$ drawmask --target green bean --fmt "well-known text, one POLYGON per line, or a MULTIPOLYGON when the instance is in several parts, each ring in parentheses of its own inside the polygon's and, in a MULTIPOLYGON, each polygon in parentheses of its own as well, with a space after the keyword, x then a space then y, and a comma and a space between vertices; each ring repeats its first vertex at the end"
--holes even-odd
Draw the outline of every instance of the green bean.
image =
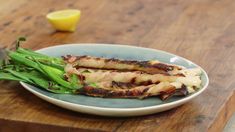
POLYGON ((25 58, 26 57, 18 53, 10 51, 8 55, 9 55, 9 56, 12 60, 17 62, 21 64, 24 64, 25 65, 36 69, 43 73, 45 71, 42 71, 40 67, 39 67, 37 63, 29 59, 25 58))
POLYGON ((64 79, 64 71, 65 63, 63 59, 61 58, 52 57, 30 50, 19 47, 21 41, 25 41, 25 37, 20 37, 16 42, 16 51, 8 51, 6 52, 8 56, 11 59, 7 59, 7 63, 3 63, 5 62, 0 60, 1 64, 0 65, 0 80, 9 80, 20 81, 28 83, 37 86, 54 93, 64 93, 62 94, 71 93, 76 93, 77 89, 81 88, 83 85, 81 84, 79 79, 77 75, 72 75, 71 74, 69 82, 64 79))
POLYGON ((63 65, 53 61, 54 60, 48 60, 44 58, 34 58, 34 59, 43 64, 56 68, 62 70, 64 70, 65 65, 63 65))
POLYGON ((52 61, 55 63, 59 64, 63 64, 64 62, 62 58, 51 57, 37 52, 27 49, 24 49, 19 47, 17 50, 17 52, 24 55, 29 56, 36 58, 40 58, 45 60, 52 61))
POLYGON ((51 92, 56 93, 62 93, 66 94, 68 93, 72 93, 72 91, 71 90, 59 85, 56 83, 52 81, 51 81, 45 77, 43 76, 39 73, 35 71, 28 73, 23 72, 25 73, 20 73, 24 76, 30 78, 34 85, 41 87, 51 92))
MULTIPOLYGON (((65 65, 63 60, 59 58, 54 58, 42 55, 41 54, 37 55, 34 56, 34 52, 31 56, 30 52, 29 54, 26 54, 19 52, 16 53, 20 53, 23 58, 23 56, 28 59, 33 60, 33 59, 38 61, 42 63, 56 68, 62 70, 64 70, 64 67, 65 65)), ((36 51, 35 54, 37 54, 36 51)), ((19 49, 21 49, 20 47, 19 49)))
POLYGON ((10 73, 14 76, 27 82, 32 83, 33 83, 29 78, 25 76, 21 73, 13 70, 11 69, 4 69, 4 71, 6 71, 10 73))
POLYGON ((36 56, 41 57, 49 57, 43 54, 41 54, 32 50, 29 49, 25 49, 20 47, 15 51, 22 54, 33 56, 36 57, 36 56))
POLYGON ((0 80, 6 80, 19 81, 26 81, 20 78, 16 77, 10 73, 8 73, 0 71, 0 80))
POLYGON ((49 77, 51 79, 61 85, 68 88, 71 88, 71 84, 68 82, 62 79, 63 75, 63 71, 59 70, 60 69, 52 68, 52 67, 41 64, 39 62, 35 62, 26 58, 22 55, 18 53, 14 52, 9 52, 9 54, 10 58, 14 60, 15 61, 19 62, 30 67, 32 67, 36 69, 42 73, 43 73, 49 77))
POLYGON ((8 73, 4 72, 0 72, 0 80, 5 80, 20 81, 28 83, 46 89, 46 90, 54 93, 69 94, 73 93, 73 91, 57 84, 49 80, 45 77, 43 76, 39 73, 35 71, 31 72, 23 72, 11 71, 9 69, 6 71, 9 71, 8 73))
POLYGON ((70 78, 70 82, 73 88, 77 88, 78 89, 82 87, 82 86, 78 77, 76 74, 72 74, 70 78))
POLYGON ((71 83, 68 82, 63 79, 62 80, 63 74, 63 72, 58 69, 50 67, 51 66, 48 66, 41 64, 38 62, 37 63, 39 67, 40 67, 43 72, 44 70, 44 74, 45 72, 46 74, 50 79, 63 86, 70 89, 76 89, 72 87, 71 83))

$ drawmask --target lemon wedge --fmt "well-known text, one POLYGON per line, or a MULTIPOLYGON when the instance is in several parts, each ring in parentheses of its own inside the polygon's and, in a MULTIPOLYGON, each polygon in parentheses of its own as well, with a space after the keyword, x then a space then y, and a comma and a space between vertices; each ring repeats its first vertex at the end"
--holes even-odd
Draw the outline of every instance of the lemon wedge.
POLYGON ((80 18, 81 12, 80 10, 72 9, 66 9, 68 10, 64 10, 52 12, 48 14, 46 15, 48 16, 46 16, 48 20, 56 30, 63 31, 71 31, 71 32, 75 31, 76 27, 77 24, 80 18))

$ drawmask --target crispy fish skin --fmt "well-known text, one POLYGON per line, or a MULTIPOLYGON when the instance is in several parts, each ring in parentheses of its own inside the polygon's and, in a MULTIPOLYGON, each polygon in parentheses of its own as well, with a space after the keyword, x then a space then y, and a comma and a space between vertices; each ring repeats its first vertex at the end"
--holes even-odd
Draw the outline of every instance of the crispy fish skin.
POLYGON ((161 63, 158 61, 137 61, 129 60, 113 59, 115 58, 109 59, 100 57, 84 56, 74 56, 68 55, 64 57, 63 57, 66 62, 69 63, 73 64, 73 66, 78 67, 94 68, 99 69, 103 69, 120 70, 139 71, 145 72, 150 74, 163 73, 163 74, 176 73, 173 71, 177 71, 182 69, 182 68, 177 66, 163 63, 161 63))
MULTIPOLYGON (((81 89, 78 92, 78 93, 91 96, 98 97, 103 97, 122 98, 138 98, 142 99, 148 97, 160 95, 169 95, 167 96, 174 94, 176 90, 176 88, 168 82, 160 82, 162 83, 143 86, 136 86, 132 88, 128 89, 120 89, 116 88, 114 89, 110 87, 107 87, 100 85, 96 87, 87 85, 88 86, 85 86, 81 89)), ((161 98, 162 100, 167 99, 165 98, 161 98)))

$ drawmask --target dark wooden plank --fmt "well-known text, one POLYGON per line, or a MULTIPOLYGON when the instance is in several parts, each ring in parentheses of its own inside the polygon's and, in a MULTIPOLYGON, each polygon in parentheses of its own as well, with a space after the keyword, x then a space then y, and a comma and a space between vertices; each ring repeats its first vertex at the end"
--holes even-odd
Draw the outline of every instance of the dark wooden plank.
POLYGON ((111 118, 94 116, 68 111, 50 104, 36 97, 21 87, 18 83, 14 82, 1 81, 0 84, 0 131, 12 130, 12 126, 18 126, 19 131, 31 131, 40 128, 46 130, 54 129, 67 131, 76 130, 119 131, 205 131, 221 131, 226 122, 234 111, 234 102, 235 72, 235 62, 235 13, 235 2, 232 0, 180 0, 176 1, 168 0, 131 0, 127 1, 117 0, 101 0, 97 1, 87 0, 68 0, 66 1, 48 0, 35 1, 23 0, 19 2, 15 0, 4 1, 0 0, 1 4, 0 9, 0 37, 0 46, 11 46, 18 36, 27 36, 28 40, 24 45, 24 47, 35 49, 66 43, 112 43, 125 44, 146 47, 168 51, 187 58, 195 62, 204 68, 208 72, 210 79, 210 84, 207 90, 199 97, 188 103, 180 107, 164 112, 147 116, 126 118, 111 118), (67 8, 77 8, 82 10, 82 15, 76 33, 55 32, 51 27, 45 18, 45 16, 48 12, 67 8))

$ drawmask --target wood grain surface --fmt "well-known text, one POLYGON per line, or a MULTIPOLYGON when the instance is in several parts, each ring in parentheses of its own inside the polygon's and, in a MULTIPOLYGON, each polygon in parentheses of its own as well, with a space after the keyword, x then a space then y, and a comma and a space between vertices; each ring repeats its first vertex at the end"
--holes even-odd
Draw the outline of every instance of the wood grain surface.
POLYGON ((65 0, 61 1, 55 0, 42 0, 38 1, 24 0, 0 0, 0 47, 6 46, 10 47, 18 36, 27 36, 28 41, 23 46, 27 48, 38 49, 49 46, 68 43, 102 43, 125 44, 164 50, 181 56, 189 59, 203 67, 209 75, 210 80, 210 84, 207 90, 198 97, 182 106, 165 112, 141 117, 121 118, 102 117, 78 113, 60 108, 38 98, 26 90, 16 82, 0 81, 0 131, 4 132, 9 131, 51 131, 55 130, 60 131, 126 131, 159 131, 168 132, 172 131, 181 132, 197 132, 212 131, 210 132, 222 131, 227 121, 235 110, 235 61, 235 0, 124 0, 65 0), (71 8, 80 9, 82 13, 81 19, 75 33, 59 32, 55 32, 45 18, 45 15, 50 11, 71 8))

